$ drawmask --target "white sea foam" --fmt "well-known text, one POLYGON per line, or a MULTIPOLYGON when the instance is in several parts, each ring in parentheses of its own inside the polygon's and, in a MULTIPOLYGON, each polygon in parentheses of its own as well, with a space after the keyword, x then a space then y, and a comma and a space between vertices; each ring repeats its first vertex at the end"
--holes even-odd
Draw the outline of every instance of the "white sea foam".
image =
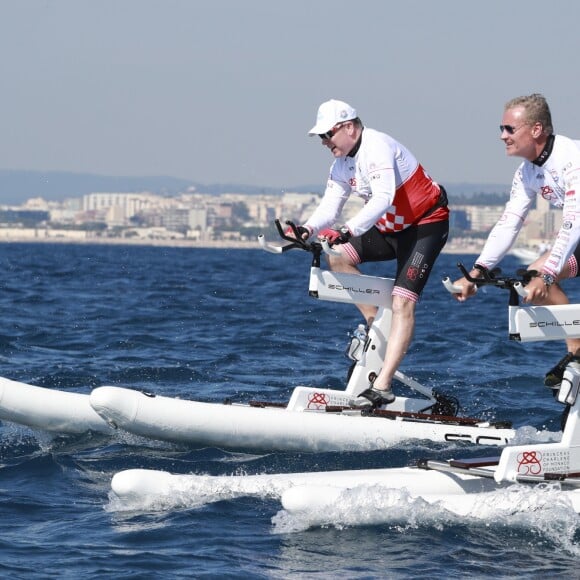
POLYGON ((532 531, 553 542, 572 555, 580 556, 580 547, 574 537, 580 530, 580 517, 574 510, 572 503, 561 490, 558 484, 544 484, 535 487, 516 485, 496 491, 465 496, 431 496, 426 499, 413 497, 404 489, 388 489, 379 485, 363 485, 341 491, 337 501, 330 505, 314 506, 308 510, 292 514, 284 510, 279 511, 272 519, 275 534, 295 533, 316 527, 332 527, 338 529, 357 526, 387 525, 393 530, 404 532, 410 529, 434 527, 440 530, 450 526, 462 525, 516 529, 532 531))

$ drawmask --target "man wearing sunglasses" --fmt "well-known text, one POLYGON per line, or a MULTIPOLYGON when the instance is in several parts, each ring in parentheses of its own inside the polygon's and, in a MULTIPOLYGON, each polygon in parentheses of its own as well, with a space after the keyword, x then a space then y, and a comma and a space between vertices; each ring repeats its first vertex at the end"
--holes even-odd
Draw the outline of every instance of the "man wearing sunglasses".
MULTIPOLYGON (((476 278, 499 263, 513 245, 529 211, 538 194, 555 206, 563 209, 563 220, 551 249, 529 266, 528 270, 536 270, 539 274, 526 285, 528 295, 523 301, 541 305, 569 304, 568 299, 558 282, 580 275, 580 150, 578 142, 563 136, 554 134, 550 110, 545 98, 538 93, 513 99, 506 103, 500 129, 500 137, 505 145, 507 155, 525 158, 514 175, 509 199, 502 216, 492 230, 480 255, 469 275, 476 278)), ((566 365, 574 359, 580 360, 580 339, 568 339, 567 344, 568 353, 545 375, 545 385, 557 390, 561 383, 566 365)), ((454 295, 457 300, 464 301, 475 293, 475 285, 462 278, 455 283, 463 288, 461 294, 454 295)))
MULTIPOLYGON (((390 384, 411 343, 415 322, 415 307, 435 262, 447 240, 449 212, 444 188, 433 181, 408 149, 389 135, 363 126, 355 109, 343 101, 329 100, 319 107, 316 123, 308 134, 318 136, 334 158, 324 195, 319 206, 299 230, 304 239, 316 234, 339 246, 340 256, 329 256, 330 269, 338 272, 359 273, 358 264, 373 261, 398 260, 392 299, 392 320, 383 367, 378 375, 354 404, 360 407, 379 407, 393 402, 395 398, 390 384), (365 203, 357 214, 340 227, 333 229, 345 203, 351 194, 361 197, 365 203)), ((358 305, 368 325, 373 323, 377 310, 374 306, 358 305)))

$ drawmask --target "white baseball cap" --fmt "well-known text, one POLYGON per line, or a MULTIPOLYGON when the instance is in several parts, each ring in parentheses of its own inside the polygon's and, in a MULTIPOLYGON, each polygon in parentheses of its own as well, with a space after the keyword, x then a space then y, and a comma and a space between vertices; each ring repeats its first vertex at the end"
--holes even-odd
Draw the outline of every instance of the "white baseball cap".
POLYGON ((318 110, 316 123, 308 133, 310 135, 319 135, 327 132, 339 123, 354 119, 358 117, 356 110, 345 102, 332 99, 321 104, 318 110))

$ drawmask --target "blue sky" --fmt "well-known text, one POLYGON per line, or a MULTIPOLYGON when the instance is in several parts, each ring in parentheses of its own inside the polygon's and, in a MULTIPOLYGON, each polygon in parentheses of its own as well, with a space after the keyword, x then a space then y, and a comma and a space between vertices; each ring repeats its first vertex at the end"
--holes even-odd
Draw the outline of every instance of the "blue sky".
POLYGON ((557 132, 580 139, 580 34, 580 1, 488 0, 477 2, 466 0, 360 0, 356 3, 343 0, 90 0, 0 0, 0 73, 3 87, 0 121, 0 169, 54 170, 128 176, 167 175, 204 183, 234 183, 289 188, 293 185, 324 183, 332 158, 317 140, 306 136, 321 101, 339 97, 355 107, 366 125, 387 132, 409 147, 435 179, 443 183, 510 183, 518 161, 505 156, 498 129, 505 100, 523 94, 540 91, 548 98, 557 132))

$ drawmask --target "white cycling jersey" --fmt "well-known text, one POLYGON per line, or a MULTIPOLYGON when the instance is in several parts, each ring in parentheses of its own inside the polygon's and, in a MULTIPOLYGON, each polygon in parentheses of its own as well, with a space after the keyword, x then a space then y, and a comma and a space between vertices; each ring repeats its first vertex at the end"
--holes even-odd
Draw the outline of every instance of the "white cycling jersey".
POLYGON ((544 271, 555 276, 559 274, 580 242, 580 142, 557 134, 553 140, 553 146, 550 152, 549 145, 535 162, 526 160, 518 167, 513 180, 510 197, 503 214, 492 230, 476 263, 489 268, 496 266, 512 246, 537 195, 541 196, 555 206, 563 209, 562 223, 552 247, 551 252, 543 267, 544 271))
POLYGON ((396 232, 418 223, 431 223, 448 219, 448 207, 439 207, 427 216, 423 217, 437 202, 440 194, 440 187, 426 173, 412 153, 405 147, 387 134, 364 127, 359 148, 353 157, 347 156, 336 158, 331 168, 324 196, 318 207, 304 225, 315 232, 334 225, 340 214, 344 205, 351 194, 361 197, 365 202, 363 208, 345 224, 355 236, 361 236, 375 225, 381 232, 396 232))

